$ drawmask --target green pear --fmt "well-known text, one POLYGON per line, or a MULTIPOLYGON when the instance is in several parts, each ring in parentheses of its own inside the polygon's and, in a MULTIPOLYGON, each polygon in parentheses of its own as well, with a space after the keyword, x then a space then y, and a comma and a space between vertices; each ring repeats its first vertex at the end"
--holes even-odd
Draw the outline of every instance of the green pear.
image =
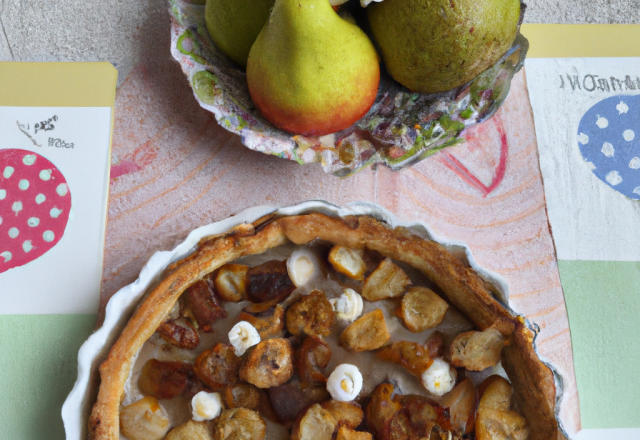
POLYGON ((246 67, 249 52, 255 40, 268 18, 274 0, 207 0, 205 8, 205 20, 208 31, 213 41, 219 49, 234 61, 243 67, 246 67))
POLYGON ((394 79, 413 91, 424 93, 442 92, 465 84, 496 63, 511 46, 516 36, 520 12, 520 0, 384 0, 367 6, 367 15, 372 33, 379 46, 388 71, 394 79))
POLYGON ((267 24, 263 28, 250 51, 247 67, 247 80, 252 100, 264 117, 277 127, 291 133, 313 136, 319 136, 339 131, 350 126, 364 115, 375 101, 380 76, 378 55, 372 43, 364 32, 356 25, 340 17, 333 9, 328 0, 276 0, 267 24))

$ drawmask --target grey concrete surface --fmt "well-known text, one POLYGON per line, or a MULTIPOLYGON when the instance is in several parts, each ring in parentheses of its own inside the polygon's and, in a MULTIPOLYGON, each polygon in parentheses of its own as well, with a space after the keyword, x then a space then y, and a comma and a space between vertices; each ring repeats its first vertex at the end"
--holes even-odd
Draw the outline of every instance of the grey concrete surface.
MULTIPOLYGON (((79 1, 75 0, 0 0, 0 60, 33 61, 110 61, 119 69, 119 85, 137 64, 151 55, 169 57, 169 18, 167 3, 163 0, 100 0, 79 1)), ((533 23, 640 23, 640 0, 529 0, 525 21, 533 23)))

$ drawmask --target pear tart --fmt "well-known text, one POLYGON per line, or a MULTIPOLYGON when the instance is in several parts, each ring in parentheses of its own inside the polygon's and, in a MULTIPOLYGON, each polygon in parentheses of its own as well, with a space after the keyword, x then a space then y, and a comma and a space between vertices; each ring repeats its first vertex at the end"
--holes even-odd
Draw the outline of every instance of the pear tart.
POLYGON ((315 213, 280 217, 272 215, 202 240, 193 254, 167 267, 162 278, 141 302, 100 367, 100 388, 89 419, 89 438, 100 440, 210 439, 219 440, 292 439, 296 440, 443 439, 556 439, 559 432, 555 414, 556 390, 553 371, 538 359, 533 345, 534 335, 523 319, 495 299, 496 289, 442 245, 422 238, 403 228, 392 229, 370 216, 334 217, 315 213))

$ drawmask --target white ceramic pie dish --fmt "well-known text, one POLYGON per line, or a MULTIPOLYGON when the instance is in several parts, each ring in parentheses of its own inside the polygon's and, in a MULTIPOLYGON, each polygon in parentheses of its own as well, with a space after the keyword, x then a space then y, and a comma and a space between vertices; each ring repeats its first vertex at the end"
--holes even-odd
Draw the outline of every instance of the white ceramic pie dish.
MULTIPOLYGON (((317 212, 332 216, 368 215, 385 222, 393 228, 401 226, 407 228, 420 237, 433 240, 445 246, 448 250, 467 262, 480 276, 493 284, 499 292, 501 297, 496 299, 508 306, 508 285, 501 276, 478 265, 467 245, 462 242, 437 235, 423 222, 406 222, 399 219, 386 209, 369 202, 355 202, 342 207, 318 200, 314 200, 287 207, 261 206, 248 209, 230 218, 198 228, 191 232, 185 240, 171 251, 157 251, 142 269, 138 278, 135 282, 122 288, 109 300, 103 325, 80 348, 78 356, 78 377, 72 390, 62 407, 62 416, 67 440, 87 439, 87 422, 92 403, 97 393, 98 369, 112 345, 118 337, 136 307, 147 291, 158 279, 168 265, 183 258, 195 250, 197 244, 204 237, 221 234, 242 223, 250 223, 268 214, 274 213, 285 216, 317 212)), ((557 402, 561 402, 562 392, 562 378, 549 362, 541 358, 552 370, 556 379, 557 402)), ((556 405, 556 415, 560 413, 560 405, 556 405)), ((561 427, 563 422, 558 418, 561 427)))

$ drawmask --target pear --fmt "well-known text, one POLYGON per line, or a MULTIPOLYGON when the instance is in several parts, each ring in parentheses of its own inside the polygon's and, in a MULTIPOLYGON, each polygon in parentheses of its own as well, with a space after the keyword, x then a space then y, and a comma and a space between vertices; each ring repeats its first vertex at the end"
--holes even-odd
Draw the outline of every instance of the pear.
POLYGON ((367 6, 367 14, 372 34, 380 49, 388 71, 394 79, 412 91, 424 93, 434 93, 449 90, 465 84, 496 63, 511 46, 516 36, 520 12, 520 0, 385 0, 367 6))
POLYGON ((276 0, 267 24, 263 28, 251 49, 247 65, 247 81, 252 100, 264 117, 277 127, 291 133, 312 136, 320 136, 345 129, 364 116, 374 102, 377 93, 380 76, 378 55, 372 43, 364 32, 356 25, 340 17, 333 9, 328 0, 276 0))
POLYGON ((274 0, 207 0, 205 8, 205 20, 208 32, 216 45, 222 52, 242 67, 246 67, 249 52, 255 40, 268 18, 274 0))

